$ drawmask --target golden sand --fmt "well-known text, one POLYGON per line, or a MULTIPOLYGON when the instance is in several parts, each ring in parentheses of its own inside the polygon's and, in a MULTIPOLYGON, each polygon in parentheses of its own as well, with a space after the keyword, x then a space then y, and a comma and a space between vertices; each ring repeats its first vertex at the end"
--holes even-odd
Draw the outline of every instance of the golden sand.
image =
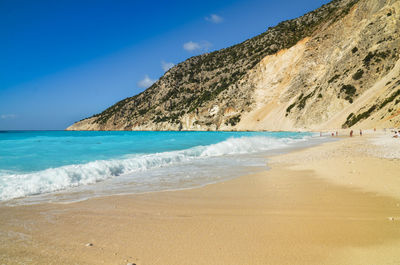
POLYGON ((64 204, 46 204, 26 206, 0 207, 0 264, 123 264, 132 263, 144 265, 240 264, 400 264, 400 165, 399 161, 377 158, 364 151, 373 149, 366 138, 357 137, 273 157, 270 162, 271 170, 200 188, 189 190, 98 198, 76 203, 64 204))

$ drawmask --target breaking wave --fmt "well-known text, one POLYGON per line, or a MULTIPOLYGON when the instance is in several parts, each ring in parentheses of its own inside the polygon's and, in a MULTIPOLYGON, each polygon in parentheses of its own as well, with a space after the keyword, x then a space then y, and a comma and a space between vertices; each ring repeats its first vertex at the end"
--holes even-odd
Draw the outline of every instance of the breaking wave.
POLYGON ((202 159, 221 156, 262 152, 264 151, 284 148, 299 142, 305 141, 311 137, 306 137, 298 139, 288 138, 276 138, 270 137, 257 136, 251 137, 230 138, 226 140, 215 144, 204 146, 198 146, 183 150, 158 153, 129 155, 119 159, 103 160, 99 160, 83 164, 76 164, 47 169, 35 172, 27 173, 19 173, 3 172, 0 181, 0 200, 3 201, 26 196, 46 193, 68 189, 68 188, 91 184, 121 175, 132 174, 156 168, 167 167, 174 165, 178 165, 187 162, 194 162, 198 159, 202 159))

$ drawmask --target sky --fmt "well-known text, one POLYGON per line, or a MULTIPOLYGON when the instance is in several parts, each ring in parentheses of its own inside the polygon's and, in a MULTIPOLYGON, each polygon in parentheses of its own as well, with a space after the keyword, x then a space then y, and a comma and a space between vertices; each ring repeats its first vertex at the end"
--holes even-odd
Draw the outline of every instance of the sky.
POLYGON ((242 42, 263 32, 282 21, 298 17, 329 2, 328 0, 203 0, 199 1, 167 0, 150 1, 138 0, 0 0, 0 130, 62 130, 75 122, 98 113, 120 100, 137 94, 144 90, 163 75, 169 68, 193 56, 227 47, 242 42))

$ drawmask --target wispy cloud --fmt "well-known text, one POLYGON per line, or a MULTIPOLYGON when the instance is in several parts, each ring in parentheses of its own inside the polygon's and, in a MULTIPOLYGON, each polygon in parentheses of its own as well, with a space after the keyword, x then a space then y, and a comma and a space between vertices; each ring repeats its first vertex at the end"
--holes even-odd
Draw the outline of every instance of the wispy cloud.
POLYGON ((170 69, 175 65, 174 63, 170 62, 161 61, 161 65, 162 69, 166 72, 170 69))
POLYGON ((145 75, 144 79, 141 80, 137 83, 138 87, 143 88, 147 88, 149 87, 157 81, 158 80, 154 80, 152 79, 147 75, 145 75))
POLYGON ((9 119, 14 119, 18 116, 15 114, 1 114, 0 117, 0 119, 4 119, 2 120, 9 119))
POLYGON ((208 50, 212 45, 211 43, 207 41, 197 42, 190 41, 185 43, 184 42, 183 48, 187 51, 191 52, 202 51, 208 51, 208 50))
POLYGON ((209 16, 205 17, 205 20, 213 23, 218 24, 222 22, 223 22, 223 18, 220 16, 216 14, 212 14, 209 16))
POLYGON ((185 43, 184 42, 183 48, 186 50, 191 52, 192 51, 193 51, 197 50, 201 48, 199 44, 200 43, 192 42, 194 41, 190 41, 185 43))

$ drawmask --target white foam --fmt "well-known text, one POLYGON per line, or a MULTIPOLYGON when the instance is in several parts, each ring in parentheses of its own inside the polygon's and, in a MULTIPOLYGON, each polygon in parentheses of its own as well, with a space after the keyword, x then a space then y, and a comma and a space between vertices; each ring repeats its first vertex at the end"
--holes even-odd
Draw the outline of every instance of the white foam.
POLYGON ((205 146, 199 146, 184 150, 159 153, 136 155, 132 155, 123 159, 103 160, 94 161, 84 164, 69 165, 56 168, 52 168, 28 174, 10 174, 2 175, 0 179, 0 199, 2 201, 25 196, 46 193, 63 190, 68 188, 91 184, 121 175, 132 174, 132 173, 145 171, 151 169, 181 164, 189 161, 192 162, 199 159, 229 155, 253 153, 282 148, 289 146, 291 144, 304 141, 310 137, 305 137, 301 139, 281 138, 259 137, 242 137, 240 138, 231 138, 216 144, 205 146))
POLYGON ((10 170, 8 170, 0 169, 0 177, 5 176, 3 175, 8 175, 17 173, 17 172, 10 170))

